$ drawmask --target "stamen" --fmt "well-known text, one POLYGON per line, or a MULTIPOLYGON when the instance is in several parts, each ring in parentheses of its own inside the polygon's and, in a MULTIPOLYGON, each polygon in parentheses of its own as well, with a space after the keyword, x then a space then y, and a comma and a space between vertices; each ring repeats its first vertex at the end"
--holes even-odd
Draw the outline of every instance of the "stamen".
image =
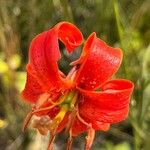
POLYGON ((72 131, 70 130, 69 134, 70 132, 68 141, 67 145, 66 150, 71 150, 72 148, 72 144, 73 140, 72 135, 72 131))
POLYGON ((30 111, 27 115, 25 119, 23 124, 22 131, 25 132, 25 131, 28 126, 31 119, 33 115, 33 113, 32 115, 33 111, 30 111))
POLYGON ((48 146, 48 150, 52 150, 53 148, 53 144, 56 136, 55 132, 51 132, 50 137, 49 143, 48 146))
POLYGON ((90 150, 93 143, 93 142, 95 135, 95 130, 91 127, 88 131, 88 136, 87 134, 86 141, 85 150, 90 150))
POLYGON ((43 127, 38 127, 40 128, 37 128, 40 134, 45 135, 47 135, 48 131, 47 129, 43 127))
POLYGON ((35 113, 39 113, 40 112, 49 110, 57 106, 58 105, 60 104, 56 104, 48 107, 38 109, 32 112, 33 116, 35 113))
POLYGON ((49 101, 53 103, 53 105, 48 107, 42 108, 36 109, 38 110, 33 111, 33 114, 43 111, 49 110, 57 106, 58 105, 59 105, 63 102, 64 102, 67 97, 68 92, 65 93, 65 94, 61 96, 58 100, 58 102, 55 102, 49 101))
POLYGON ((58 105, 54 105, 49 107, 39 109, 37 110, 33 110, 28 113, 24 121, 22 131, 25 132, 25 131, 28 126, 31 119, 35 113, 38 113, 42 111, 49 110, 55 107, 56 106, 58 105))
POLYGON ((54 102, 50 97, 48 100, 48 102, 49 102, 54 105, 57 104, 58 104, 58 102, 54 102))
POLYGON ((47 135, 48 131, 47 126, 48 125, 51 123, 51 120, 49 116, 42 116, 42 118, 41 116, 39 120, 39 118, 33 120, 32 125, 33 128, 38 129, 39 132, 43 135, 47 135))
POLYGON ((70 130, 76 117, 77 111, 77 109, 75 107, 72 112, 69 116, 69 120, 66 126, 65 132, 68 133, 70 130))

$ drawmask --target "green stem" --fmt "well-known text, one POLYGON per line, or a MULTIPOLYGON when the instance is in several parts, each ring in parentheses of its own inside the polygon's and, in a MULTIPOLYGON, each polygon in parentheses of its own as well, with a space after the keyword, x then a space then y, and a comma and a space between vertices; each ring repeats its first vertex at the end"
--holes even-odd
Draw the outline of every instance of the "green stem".
POLYGON ((113 0, 113 2, 115 17, 117 26, 119 37, 122 48, 123 46, 122 38, 123 36, 123 29, 122 29, 120 20, 119 11, 118 0, 113 0))
MULTIPOLYGON (((122 49, 124 49, 124 46, 122 38, 123 40, 123 30, 121 24, 119 12, 118 0, 113 0, 113 3, 114 13, 116 21, 118 32, 118 34, 120 42, 122 49)), ((126 67, 125 59, 122 64, 125 76, 126 78, 127 74, 127 71, 125 65, 126 67)))

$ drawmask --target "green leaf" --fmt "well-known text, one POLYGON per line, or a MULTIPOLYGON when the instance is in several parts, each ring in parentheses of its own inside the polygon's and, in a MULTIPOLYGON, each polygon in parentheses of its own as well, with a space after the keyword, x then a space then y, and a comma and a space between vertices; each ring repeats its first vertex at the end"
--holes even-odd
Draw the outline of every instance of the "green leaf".
POLYGON ((148 48, 147 48, 143 58, 143 77, 148 80, 150 80, 150 46, 149 44, 148 48))

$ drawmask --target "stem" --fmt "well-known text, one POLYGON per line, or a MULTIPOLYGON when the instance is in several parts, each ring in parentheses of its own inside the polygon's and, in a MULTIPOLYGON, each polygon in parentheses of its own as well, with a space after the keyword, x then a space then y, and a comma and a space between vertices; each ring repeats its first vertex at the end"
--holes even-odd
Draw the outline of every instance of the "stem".
MULTIPOLYGON (((124 45, 122 40, 123 38, 123 31, 120 19, 119 11, 118 0, 113 0, 113 4, 115 17, 117 26, 118 32, 120 43, 122 48, 124 48, 124 45)), ((125 61, 125 59, 123 63, 122 62, 124 72, 126 77, 127 73, 127 71, 125 65, 126 67, 125 63, 126 65, 125 61)))
POLYGON ((115 14, 115 18, 116 20, 118 32, 121 44, 123 46, 122 38, 123 34, 123 31, 120 20, 119 11, 118 0, 113 0, 114 10, 115 14))

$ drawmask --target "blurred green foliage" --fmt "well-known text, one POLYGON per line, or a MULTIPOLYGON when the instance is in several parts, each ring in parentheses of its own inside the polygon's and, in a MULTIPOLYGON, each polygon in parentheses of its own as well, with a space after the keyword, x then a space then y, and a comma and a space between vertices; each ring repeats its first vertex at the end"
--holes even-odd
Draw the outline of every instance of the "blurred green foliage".
MULTIPOLYGON (((36 0, 0 0, 0 149, 15 150, 44 149, 48 139, 41 137, 32 130, 24 134, 22 133, 21 129, 23 120, 29 109, 29 106, 21 100, 20 93, 24 86, 25 82, 25 66, 28 60, 28 49, 31 39, 37 34, 45 30, 63 20, 69 21, 75 23, 80 28, 86 39, 89 34, 94 31, 97 33, 97 36, 104 40, 109 44, 116 47, 121 47, 124 53, 124 57, 122 65, 116 76, 122 78, 127 78, 131 80, 135 83, 135 88, 130 107, 130 113, 127 120, 117 125, 112 126, 109 132, 105 133, 103 132, 97 133, 95 141, 92 148, 94 150, 150 150, 150 67, 150 4, 149 0, 84 0, 46 0, 42 1, 36 0)), ((69 68, 68 66, 69 62, 78 57, 81 51, 81 47, 77 49, 75 53, 70 56, 65 52, 62 44, 60 44, 62 51, 62 57, 60 65, 60 69, 67 73, 69 68)), ((66 136, 63 134, 57 138, 55 147, 59 149, 65 147, 66 140, 66 136)), ((83 135, 75 139, 74 144, 74 148, 83 149, 84 135, 83 135)))

